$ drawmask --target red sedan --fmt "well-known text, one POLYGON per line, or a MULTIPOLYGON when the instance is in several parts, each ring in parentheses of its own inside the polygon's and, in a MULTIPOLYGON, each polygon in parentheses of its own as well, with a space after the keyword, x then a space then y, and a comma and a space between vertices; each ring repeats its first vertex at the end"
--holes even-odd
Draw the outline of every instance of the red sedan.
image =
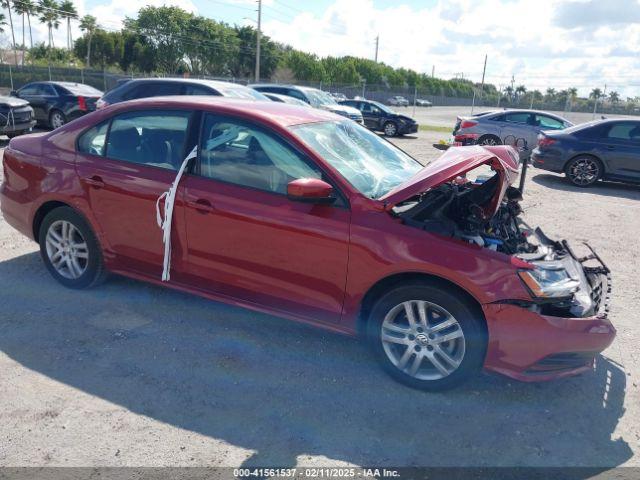
POLYGON ((95 286, 110 272, 179 289, 220 301, 293 319, 346 334, 366 337, 378 361, 393 377, 409 385, 427 390, 450 388, 483 368, 525 381, 546 380, 589 370, 596 355, 612 342, 616 332, 607 317, 609 270, 595 253, 579 258, 567 243, 552 240, 521 222, 520 191, 510 185, 518 175, 516 153, 509 147, 461 147, 450 150, 426 168, 388 142, 353 122, 324 111, 274 103, 191 97, 146 99, 114 105, 76 120, 52 132, 13 138, 4 154, 4 179, 0 199, 4 218, 18 230, 39 243, 44 263, 55 279, 72 289, 95 286))

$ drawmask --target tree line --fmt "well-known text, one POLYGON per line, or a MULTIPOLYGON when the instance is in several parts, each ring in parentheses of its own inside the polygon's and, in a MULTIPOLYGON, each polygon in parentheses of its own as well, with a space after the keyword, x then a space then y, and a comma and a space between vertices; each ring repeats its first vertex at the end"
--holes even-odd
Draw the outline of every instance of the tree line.
MULTIPOLYGON (((131 73, 156 74, 186 74, 244 79, 253 77, 255 61, 256 29, 251 26, 232 25, 188 12, 176 6, 143 7, 134 18, 126 18, 122 29, 109 30, 99 25, 95 16, 87 15, 80 18, 72 0, 0 0, 0 4, 8 14, 0 13, 0 33, 9 26, 14 50, 22 50, 30 63, 100 68, 131 73), (48 38, 46 43, 33 44, 32 18, 47 26, 48 38), (63 26, 66 30, 66 47, 55 46, 53 32, 63 26), (72 39, 71 21, 78 21, 83 36, 72 39)), ((547 108, 570 109, 575 106, 585 110, 597 100, 615 105, 621 102, 619 94, 613 91, 605 98, 601 89, 594 89, 588 99, 579 99, 575 87, 558 91, 550 87, 544 94, 538 90, 528 91, 524 85, 508 86, 500 92, 493 84, 480 85, 467 79, 441 79, 409 69, 392 67, 383 63, 351 56, 323 58, 274 41, 263 33, 261 43, 261 77, 285 82, 315 82, 326 85, 375 85, 396 89, 417 90, 420 94, 469 98, 478 95, 478 104, 509 106, 543 105, 547 108)))

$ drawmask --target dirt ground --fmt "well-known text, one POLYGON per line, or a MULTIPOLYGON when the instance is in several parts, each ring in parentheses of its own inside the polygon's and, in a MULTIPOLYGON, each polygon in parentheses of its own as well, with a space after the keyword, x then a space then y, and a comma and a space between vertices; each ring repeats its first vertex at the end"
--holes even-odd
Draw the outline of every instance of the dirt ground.
MULTIPOLYGON (((548 235, 565 238, 576 245, 588 240, 610 264, 614 277, 612 318, 619 332, 616 341, 599 359, 593 372, 551 383, 525 384, 486 374, 456 390, 440 394, 420 393, 393 382, 376 366, 366 348, 355 340, 115 276, 98 289, 78 292, 62 288, 45 271, 34 244, 18 235, 0 217, 0 466, 229 466, 248 465, 539 466, 640 466, 640 355, 637 345, 640 330, 638 268, 640 257, 640 188, 606 183, 584 191, 570 186, 559 176, 532 169, 525 195, 526 219, 533 225, 542 225, 548 235)), ((442 134, 424 132, 395 142, 426 163, 439 155, 431 146, 442 134)), ((434 108, 429 114, 449 115, 434 108)))

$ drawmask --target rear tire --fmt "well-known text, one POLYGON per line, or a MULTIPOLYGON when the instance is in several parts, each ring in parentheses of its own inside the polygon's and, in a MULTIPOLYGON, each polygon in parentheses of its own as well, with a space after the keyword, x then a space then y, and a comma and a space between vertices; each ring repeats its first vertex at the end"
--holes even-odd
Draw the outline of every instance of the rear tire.
POLYGON ((104 266, 102 251, 98 241, 87 221, 79 214, 70 207, 58 207, 47 214, 41 224, 38 236, 39 240, 41 256, 47 268, 51 274, 58 282, 67 287, 77 289, 83 289, 92 287, 102 282, 108 276, 104 266))
POLYGON ((59 110, 52 110, 49 116, 49 124, 50 128, 55 129, 59 128, 68 122, 64 114, 59 110))
POLYGON ((501 140, 497 136, 491 135, 484 135, 478 139, 477 144, 480 145, 493 146, 502 144, 501 140))
POLYGON ((583 155, 574 158, 568 162, 565 168, 565 174, 567 179, 574 185, 583 188, 589 187, 595 184, 601 177, 603 173, 603 165, 597 158, 587 155, 583 155))
POLYGON ((368 342, 376 358, 387 373, 400 382, 411 387, 427 391, 439 391, 453 388, 480 372, 483 364, 487 345, 487 337, 482 314, 466 299, 435 282, 425 282, 399 286, 384 294, 373 306, 367 325, 368 342))

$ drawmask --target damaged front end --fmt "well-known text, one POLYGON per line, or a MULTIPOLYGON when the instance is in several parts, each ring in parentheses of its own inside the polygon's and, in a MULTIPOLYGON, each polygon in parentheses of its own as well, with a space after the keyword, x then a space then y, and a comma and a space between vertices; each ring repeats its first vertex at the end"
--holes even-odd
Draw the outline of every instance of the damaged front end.
POLYGON ((447 152, 438 160, 424 169, 415 180, 393 191, 384 199, 391 214, 399 218, 407 225, 443 236, 460 240, 518 258, 520 267, 518 274, 531 295, 531 302, 517 301, 521 307, 542 315, 570 318, 578 317, 606 316, 610 289, 609 270, 592 248, 587 246, 591 253, 584 257, 577 256, 565 241, 559 242, 551 240, 538 228, 532 230, 521 218, 521 191, 511 185, 518 175, 518 154, 510 147, 474 147, 457 148, 447 152))

